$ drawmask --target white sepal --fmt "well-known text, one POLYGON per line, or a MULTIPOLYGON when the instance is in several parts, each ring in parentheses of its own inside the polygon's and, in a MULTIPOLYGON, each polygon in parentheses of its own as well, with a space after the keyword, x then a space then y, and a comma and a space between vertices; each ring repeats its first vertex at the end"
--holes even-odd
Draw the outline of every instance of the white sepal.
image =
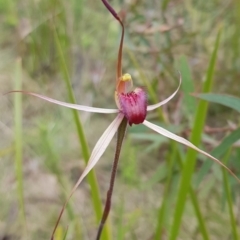
POLYGON ((179 80, 179 84, 178 87, 174 93, 166 99, 158 103, 153 105, 149 105, 147 108, 147 111, 151 111, 157 108, 158 108, 163 105, 170 101, 177 93, 181 85, 182 79, 180 74, 179 80))
POLYGON ((226 169, 240 184, 240 180, 229 168, 216 158, 204 151, 200 149, 187 140, 165 129, 161 127, 149 122, 146 119, 143 123, 144 125, 162 135, 174 140, 187 146, 210 158, 217 163, 226 169))
POLYGON ((117 113, 120 111, 117 109, 112 109, 98 108, 81 105, 73 104, 60 101, 54 99, 38 94, 30 92, 20 91, 12 91, 8 93, 10 93, 15 92, 29 95, 34 96, 49 102, 59 105, 74 109, 88 112, 99 113, 109 114, 112 113, 117 113))

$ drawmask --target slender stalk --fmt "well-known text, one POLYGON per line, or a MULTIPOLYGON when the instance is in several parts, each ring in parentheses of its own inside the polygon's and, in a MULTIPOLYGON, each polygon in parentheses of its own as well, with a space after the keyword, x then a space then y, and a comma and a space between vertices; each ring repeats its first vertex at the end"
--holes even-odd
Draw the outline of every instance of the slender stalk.
MULTIPOLYGON (((61 187, 62 192, 61 195, 63 199, 67 199, 68 195, 67 193, 69 189, 69 187, 66 182, 64 178, 64 176, 58 164, 59 160, 58 162, 59 157, 53 149, 52 144, 50 140, 47 132, 43 131, 42 136, 44 147, 47 150, 48 154, 47 166, 55 175, 61 187)), ((82 234, 81 230, 81 226, 80 222, 76 220, 76 214, 72 205, 70 201, 66 207, 69 219, 73 222, 74 222, 75 235, 77 239, 81 239, 82 234)), ((58 237, 56 233, 56 240, 58 239, 62 239, 63 238, 58 237)))
MULTIPOLYGON (((114 186, 117 169, 118 165, 121 148, 127 125, 127 120, 128 119, 124 118, 118 130, 117 142, 114 160, 111 175, 109 188, 107 193, 107 197, 101 221, 99 226, 97 235, 96 240, 100 240, 101 235, 103 228, 105 224, 111 208, 111 200, 114 186)), ((118 89, 118 82, 122 75, 122 53, 124 37, 124 27, 123 23, 118 15, 108 2, 107 0, 102 0, 102 1, 105 6, 113 16, 120 24, 122 28, 122 32, 121 37, 118 53, 117 64, 117 77, 116 81, 117 87, 118 89)))
MULTIPOLYGON (((232 239, 234 240, 238 240, 239 238, 237 228, 237 221, 234 215, 233 204, 231 193, 231 189, 228 178, 227 172, 222 168, 223 180, 224 187, 227 200, 228 208, 230 219, 232 231, 232 239)), ((230 148, 225 155, 223 161, 226 165, 229 158, 231 152, 231 148, 230 148)))
POLYGON ((102 230, 109 214, 111 206, 111 200, 114 186, 117 169, 119 160, 120 153, 122 145, 127 126, 127 122, 128 123, 126 118, 125 117, 119 127, 118 131, 116 148, 114 160, 111 175, 109 188, 107 192, 107 197, 104 210, 101 221, 99 226, 97 235, 96 240, 100 240, 102 230))
MULTIPOLYGON (((200 207, 198 201, 197 196, 192 185, 193 184, 190 184, 189 191, 191 201, 193 205, 196 216, 198 221, 199 229, 202 235, 202 237, 204 240, 208 240, 210 239, 208 231, 203 217, 201 213, 200 207)), ((182 170, 184 166, 184 162, 178 150, 178 155, 177 160, 179 165, 181 169, 182 170)))
MULTIPOLYGON (((180 227, 188 192, 189 192, 191 180, 194 169, 196 162, 197 152, 192 149, 188 149, 185 162, 182 170, 182 174, 180 182, 180 186, 178 192, 177 201, 173 216, 173 223, 169 235, 169 240, 175 240, 177 239, 180 227)), ((202 134, 206 116, 208 107, 208 102, 200 101, 197 109, 190 139, 190 143, 191 142, 197 146, 200 144, 201 138, 201 134, 202 134)), ((217 54, 219 46, 220 40, 221 32, 220 30, 216 38, 214 50, 211 57, 209 65, 205 82, 203 88, 203 92, 210 92, 212 88, 213 82, 214 71, 217 58, 217 54)))
POLYGON ((174 162, 176 158, 177 151, 175 142, 172 143, 171 153, 169 153, 169 155, 167 159, 167 166, 168 164, 167 170, 168 170, 166 182, 163 195, 163 201, 159 210, 158 214, 158 218, 156 230, 154 238, 154 240, 161 240, 162 238, 162 232, 164 224, 164 220, 166 213, 166 208, 169 195, 171 187, 172 173, 174 172, 172 171, 174 162))
POLYGON ((117 69, 117 82, 118 80, 122 75, 122 51, 123 47, 124 33, 124 27, 123 23, 118 15, 115 11, 106 0, 102 0, 102 1, 105 6, 110 12, 113 16, 120 24, 122 28, 122 32, 119 48, 118 54, 117 69))
MULTIPOLYGON (((14 116, 15 124, 15 170, 17 181, 17 190, 18 194, 19 206, 20 218, 23 223, 24 227, 23 229, 25 234, 26 230, 26 220, 25 213, 24 200, 23 181, 22 160, 22 98, 21 94, 16 94, 14 97, 14 112, 15 118, 14 116)), ((15 89, 20 90, 21 90, 22 86, 22 63, 20 58, 16 60, 16 68, 15 72, 14 83, 15 89)))
MULTIPOLYGON (((99 189, 94 170, 93 170, 91 171, 90 171, 87 177, 88 182, 90 186, 91 192, 91 198, 96 218, 97 222, 101 219, 102 213, 102 208, 100 194, 99 189)), ((66 85, 67 90, 69 97, 71 103, 75 103, 75 99, 73 91, 71 86, 71 82, 69 74, 68 69, 64 56, 57 32, 54 26, 54 34, 56 43, 58 50, 60 61, 61 68, 66 85)), ((74 119, 76 125, 78 137, 79 137, 79 141, 82 152, 82 154, 86 164, 87 164, 88 161, 90 156, 88 145, 86 139, 81 121, 77 110, 72 110, 74 119)), ((53 239, 54 234, 56 230, 58 224, 64 211, 65 205, 64 206, 59 215, 57 222, 53 231, 51 239, 53 239)), ((109 240, 110 238, 110 232, 109 228, 105 228, 104 235, 104 239, 109 240)))
MULTIPOLYGON (((207 229, 202 216, 197 198, 197 197, 192 187, 190 190, 190 195, 193 206, 198 220, 199 228, 203 237, 203 239, 209 239, 207 229)), ((164 194, 164 198, 160 208, 159 206, 158 219, 156 229, 154 235, 154 239, 159 240, 161 239, 162 235, 163 227, 164 221, 163 223, 164 215, 165 214, 167 214, 166 201, 168 201, 168 194, 164 194)), ((134 55, 128 50, 127 52, 133 63, 138 70, 139 74, 140 72, 140 77, 142 81, 147 88, 150 96, 154 101, 155 102, 157 102, 157 96, 152 87, 147 80, 147 79, 143 72, 142 72, 140 67, 134 55)), ((162 108, 158 108, 158 113, 159 119, 163 121, 164 123, 168 124, 168 120, 164 115, 161 109, 162 108)), ((174 141, 170 141, 170 145, 171 151, 174 151, 175 147, 175 143, 174 141)), ((177 155, 178 155, 177 160, 181 161, 183 160, 179 159, 180 156, 179 151, 180 150, 176 149, 177 155)), ((168 182, 165 187, 169 193, 169 189, 168 182)))

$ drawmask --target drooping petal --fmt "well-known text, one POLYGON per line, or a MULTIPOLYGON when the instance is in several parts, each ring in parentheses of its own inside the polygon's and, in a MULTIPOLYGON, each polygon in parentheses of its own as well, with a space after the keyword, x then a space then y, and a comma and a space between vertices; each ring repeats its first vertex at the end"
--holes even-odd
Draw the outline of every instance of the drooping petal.
POLYGON ((240 179, 226 166, 220 161, 216 158, 204 151, 200 149, 187 140, 161 127, 151 123, 146 120, 142 123, 146 126, 160 134, 174 140, 195 150, 210 158, 217 163, 226 169, 240 184, 240 179))
POLYGON ((179 83, 178 87, 174 93, 166 99, 156 104, 147 106, 147 111, 151 111, 157 108, 158 108, 163 105, 170 101, 177 93, 181 85, 182 79, 180 74, 179 79, 179 83))
POLYGON ((110 124, 98 141, 95 146, 92 152, 89 160, 87 165, 79 179, 73 189, 72 192, 74 192, 78 186, 82 181, 85 177, 91 170, 96 164, 103 154, 110 143, 116 132, 124 117, 125 116, 121 113, 120 112, 111 124, 110 124))
POLYGON ((88 112, 101 113, 108 114, 113 113, 117 113, 120 111, 117 109, 112 109, 98 108, 81 105, 73 104, 60 101, 54 99, 38 94, 30 92, 22 91, 12 91, 7 93, 20 93, 29 95, 37 97, 49 102, 59 105, 74 109, 88 112))
POLYGON ((120 105, 120 109, 128 120, 128 121, 130 125, 135 124, 139 124, 143 122, 145 120, 147 112, 146 110, 147 106, 147 96, 144 90, 140 88, 136 88, 135 90, 129 93, 125 94, 124 93, 118 94, 118 98, 120 105))
POLYGON ((68 202, 75 191, 80 184, 87 175, 93 168, 97 163, 103 154, 110 143, 115 134, 119 127, 124 117, 123 113, 119 113, 112 123, 111 123, 102 135, 96 144, 91 154, 90 158, 86 167, 75 185, 72 189, 67 199, 62 208, 56 224, 52 235, 52 239, 58 224, 60 220, 64 210, 68 202))

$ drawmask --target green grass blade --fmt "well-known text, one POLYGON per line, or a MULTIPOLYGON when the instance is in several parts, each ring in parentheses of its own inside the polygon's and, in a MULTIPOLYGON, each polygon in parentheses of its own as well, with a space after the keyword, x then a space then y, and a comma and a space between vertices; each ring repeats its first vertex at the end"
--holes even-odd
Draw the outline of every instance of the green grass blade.
MULTIPOLYGON (((211 153, 211 155, 217 158, 220 158, 232 145, 233 144, 240 139, 240 128, 238 128, 222 140, 222 141, 211 153)), ((203 179, 204 177, 210 169, 213 163, 212 161, 205 161, 203 165, 199 171, 197 175, 196 181, 197 187, 203 179)))
POLYGON ((192 120, 194 114, 197 107, 197 104, 193 96, 189 95, 194 92, 194 86, 189 65, 187 61, 187 60, 186 56, 181 56, 179 62, 180 71, 182 76, 182 84, 181 89, 182 89, 184 94, 183 99, 183 108, 184 112, 189 119, 190 120, 192 120))
POLYGON ((163 0, 162 2, 162 6, 161 7, 163 12, 166 10, 170 0, 163 0))
MULTIPOLYGON (((42 131, 42 138, 44 149, 46 149, 47 155, 46 164, 49 169, 56 177, 61 187, 62 192, 61 194, 63 198, 63 199, 67 199, 70 190, 65 178, 64 177, 63 173, 60 168, 58 162, 59 164, 59 157, 57 153, 53 150, 52 141, 50 141, 48 132, 44 129, 42 131)), ((75 238, 80 239, 82 238, 81 226, 79 221, 76 219, 76 215, 73 207, 71 202, 70 201, 66 207, 66 210, 69 218, 73 223, 74 221, 75 233, 75 238)), ((60 240, 63 237, 59 237, 60 240)), ((62 229, 60 226, 59 229, 62 229)), ((58 231, 61 232, 60 230, 58 231)))
POLYGON ((171 147, 172 147, 170 152, 169 152, 170 154, 167 160, 167 179, 165 184, 163 200, 160 208, 159 209, 157 224, 156 231, 154 238, 154 240, 161 240, 163 235, 162 233, 164 225, 164 222, 167 210, 167 204, 170 192, 172 176, 173 169, 173 165, 176 158, 177 153, 176 148, 176 143, 174 142, 172 142, 171 147))
MULTIPOLYGON (((189 65, 186 56, 181 56, 179 62, 180 70, 182 77, 182 89, 184 93, 183 102, 183 106, 185 111, 185 115, 190 119, 188 120, 192 120, 195 111, 197 107, 197 104, 193 97, 189 94, 193 92, 194 92, 194 86, 189 65)), ((196 193, 195 194, 194 189, 191 185, 189 190, 191 202, 192 202, 193 206, 198 222, 199 230, 202 235, 202 238, 206 240, 210 239, 209 235, 203 216, 202 216, 196 193)), ((179 155, 177 159, 182 170, 183 167, 183 160, 181 155, 179 153, 179 155)))
POLYGON ((56 240, 66 240, 67 238, 68 231, 69 227, 68 226, 66 230, 64 234, 63 231, 62 227, 58 227, 56 232, 55 239, 56 240))
POLYGON ((117 235, 116 239, 119 240, 123 240, 124 238, 124 225, 123 227, 124 219, 124 208, 125 204, 124 202, 124 198, 122 198, 120 202, 120 205, 118 211, 117 209, 117 214, 118 218, 116 226, 117 228, 117 232, 116 237, 117 235))
MULTIPOLYGON (((185 204, 191 181, 192 176, 196 162, 197 152, 191 149, 188 149, 185 163, 182 172, 182 177, 181 177, 176 206, 173 217, 173 223, 172 227, 170 231, 170 240, 174 240, 177 239, 185 204)), ((194 144, 198 146, 201 140, 201 134, 203 130, 204 125, 208 106, 208 102, 200 101, 197 110, 190 140, 194 144)), ((211 91, 213 80, 215 66, 220 39, 221 31, 219 31, 216 40, 213 53, 212 54, 209 66, 207 72, 206 80, 205 80, 203 88, 203 92, 207 92, 211 91)))
POLYGON ((235 110, 239 112, 240 114, 240 98, 238 98, 233 96, 221 94, 217 94, 210 93, 206 94, 197 94, 193 96, 197 96, 195 97, 211 102, 220 104, 226 106, 235 110))
MULTIPOLYGON (((202 235, 203 239, 205 240, 209 240, 210 238, 208 232, 203 216, 202 216, 200 208, 196 194, 193 189, 192 185, 190 185, 189 192, 191 201, 193 205, 194 210, 198 221, 199 226, 199 230, 202 235)), ((177 157, 178 163, 182 170, 183 166, 183 161, 181 156, 179 153, 178 159, 177 157)))
MULTIPOLYGON (((185 111, 186 111, 186 115, 191 117, 195 111, 196 107, 196 103, 193 98, 193 97, 188 94, 194 91, 193 81, 192 81, 190 69, 188 65, 187 60, 185 56, 182 56, 179 61, 180 69, 183 81, 182 88, 184 92, 184 98, 183 102, 184 102, 186 106, 185 111)), ((200 208, 196 194, 193 189, 191 185, 190 188, 190 197, 198 222, 199 230, 201 234, 203 239, 207 240, 210 239, 206 225, 203 216, 202 216, 200 208)), ((164 195, 164 197, 163 202, 160 208, 159 213, 157 227, 156 231, 155 238, 157 240, 161 239, 162 235, 163 220, 165 209, 165 201, 168 201, 168 194, 164 195)), ((183 161, 180 154, 179 153, 178 149, 176 149, 177 155, 178 155, 177 160, 182 170, 183 165, 183 161)), ((173 147, 177 144, 175 142, 171 142, 171 151, 174 152, 175 147, 173 147)), ((168 183, 166 183, 165 188, 165 190, 169 191, 168 187, 168 183)))
POLYGON ((66 231, 67 232, 65 232, 63 240, 66 240, 67 239, 68 227, 66 231))
POLYGON ((194 209, 198 222, 198 224, 199 230, 204 240, 210 240, 209 234, 207 229, 206 224, 204 220, 204 218, 201 213, 200 207, 198 201, 197 196, 192 187, 191 185, 189 191, 190 196, 194 209))
MULTIPOLYGON (((192 188, 190 193, 192 202, 198 221, 200 233, 202 234, 204 240, 205 239, 209 239, 209 235, 207 231, 206 224, 204 223, 204 219, 201 213, 199 205, 196 194, 195 193, 192 188)), ((154 239, 160 239, 161 237, 162 229, 163 225, 163 221, 166 209, 166 205, 164 200, 169 195, 165 194, 164 197, 162 204, 159 209, 158 217, 155 235, 154 239)), ((183 74, 186 79, 182 80, 187 82, 184 89, 188 92, 186 93, 192 92, 193 86, 192 81, 190 84, 191 78, 191 74, 186 59, 182 58, 180 62, 180 66, 181 72, 183 69, 183 74)), ((135 66, 138 70, 140 74, 140 77, 143 83, 146 85, 151 98, 155 101, 157 101, 157 96, 151 85, 147 80, 143 73, 142 73, 140 68, 135 57, 134 56, 129 50, 128 53, 135 66)), ((171 140, 171 151, 174 151, 175 147, 175 142, 171 140)), ((158 115, 160 120, 167 121, 163 117, 162 113, 160 111, 158 115)), ((164 187, 168 189, 168 184, 164 187)), ((194 110, 195 111, 196 107, 194 110)))
MULTIPOLYGON (((233 203, 231 193, 231 191, 228 178, 227 172, 222 168, 223 180, 225 192, 227 199, 229 213, 232 230, 232 239, 237 240, 239 239, 237 231, 237 222, 234 215, 233 208, 233 203)), ((227 164, 227 159, 228 161, 229 157, 231 151, 229 150, 226 154, 223 162, 226 164, 227 164)))
MULTIPOLYGON (((87 179, 91 189, 91 198, 95 213, 97 222, 100 222, 102 215, 102 205, 100 195, 100 193, 94 170, 93 170, 87 175, 87 179)), ((71 84, 70 75, 69 77, 68 69, 63 52, 56 29, 55 30, 55 39, 59 55, 60 64, 63 75, 65 81, 69 99, 71 103, 75 103, 75 99, 71 84)), ((81 148, 83 157, 86 163, 88 162, 90 155, 88 145, 85 136, 84 131, 79 115, 78 111, 72 109, 74 121, 76 125, 78 137, 79 137, 80 147, 81 148)), ((102 234, 103 239, 107 240, 111 239, 110 236, 110 232, 109 228, 108 223, 106 223, 102 234)))
MULTIPOLYGON (((237 69, 239 69, 239 67, 240 59, 239 61, 240 49, 240 45, 239 41, 240 29, 239 27, 237 27, 234 32, 233 36, 232 37, 231 44, 231 48, 233 56, 231 63, 233 64, 231 65, 237 69)), ((233 13, 235 16, 235 22, 236 26, 239 26, 240 24, 240 1, 235 0, 233 3, 234 5, 234 9, 233 13)))
MULTIPOLYGON (((22 159, 22 127, 22 95, 20 94, 15 94, 14 97, 14 110, 15 132, 15 170, 17 182, 17 187, 19 206, 20 219, 21 221, 24 225, 24 231, 26 231, 26 219, 25 215, 24 198, 23 182, 22 159)), ((17 59, 16 62, 15 70, 14 83, 14 89, 19 90, 23 89, 22 88, 22 63, 21 59, 17 59)))

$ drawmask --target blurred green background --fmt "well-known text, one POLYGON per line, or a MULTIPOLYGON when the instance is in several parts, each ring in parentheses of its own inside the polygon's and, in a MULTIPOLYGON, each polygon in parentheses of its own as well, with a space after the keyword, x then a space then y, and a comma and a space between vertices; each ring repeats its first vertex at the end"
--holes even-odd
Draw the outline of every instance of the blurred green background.
MULTIPOLYGON (((72 110, 45 102, 34 97, 17 94, 1 95, 11 90, 20 89, 37 93, 70 103, 69 90, 66 85, 67 71, 77 104, 115 109, 114 94, 117 54, 121 31, 119 24, 110 14, 99 0, 7 0, 0 0, 0 140, 0 240, 27 239, 49 239, 64 200, 79 177, 85 166, 82 154, 84 150, 80 147, 76 122, 72 114, 72 110)), ((201 110, 198 105, 199 100, 189 94, 203 92, 204 80, 214 83, 210 92, 240 96, 240 0, 219 1, 173 0, 152 1, 130 0, 111 0, 110 3, 123 19, 126 31, 123 58, 123 71, 132 74, 135 86, 144 86, 148 92, 150 104, 167 97, 176 89, 178 82, 177 70, 181 72, 183 79, 182 88, 174 99, 160 110, 149 114, 148 119, 188 139, 197 135, 201 139, 199 147, 209 153, 213 151, 219 159, 224 160, 232 171, 240 177, 239 112, 218 104, 203 103, 208 110, 206 117, 204 111, 201 120, 205 127, 197 126, 196 112, 201 110)), ((192 160, 186 153, 186 148, 152 132, 141 125, 129 127, 122 150, 119 169, 117 176, 108 228, 110 233, 107 238, 103 236, 102 240, 142 239, 146 240, 155 239, 222 239, 240 239, 240 209, 239 184, 228 174, 224 174, 216 163, 210 165, 211 160, 198 153, 191 184, 190 192, 185 199, 180 193, 179 184, 184 177, 180 162, 192 160), (180 212, 179 200, 186 202, 182 218, 180 212)), ((74 195, 57 229, 56 239, 63 239, 68 225, 68 232, 65 239, 94 239, 98 225, 91 202, 90 186, 85 180, 74 195)), ((79 114, 90 150, 113 119, 113 115, 92 114, 81 112, 79 114)), ((101 199, 104 205, 114 153, 115 138, 95 168, 101 199)), ((188 192, 189 185, 185 185, 188 192)))

